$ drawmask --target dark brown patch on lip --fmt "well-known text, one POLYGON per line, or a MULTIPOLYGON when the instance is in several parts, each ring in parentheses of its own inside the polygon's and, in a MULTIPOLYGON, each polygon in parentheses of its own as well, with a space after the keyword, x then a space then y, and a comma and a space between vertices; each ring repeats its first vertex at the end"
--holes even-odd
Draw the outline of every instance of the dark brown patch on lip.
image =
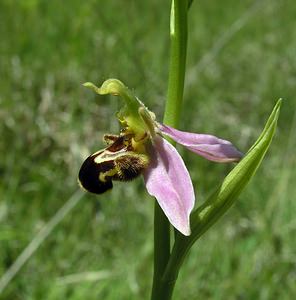
POLYGON ((79 172, 78 179, 82 187, 89 192, 97 194, 101 194, 113 187, 112 180, 125 181, 129 181, 139 176, 148 165, 149 161, 148 157, 144 154, 140 154, 133 151, 132 140, 133 135, 127 134, 116 137, 114 136, 107 136, 106 139, 110 141, 114 138, 114 142, 106 148, 98 151, 87 158, 82 165, 79 172))
POLYGON ((81 167, 79 173, 78 177, 79 181, 83 188, 92 193, 99 194, 101 194, 112 188, 113 186, 111 179, 111 178, 105 182, 100 181, 99 178, 101 172, 105 172, 110 170, 114 168, 114 163, 111 159, 111 161, 106 161, 102 163, 98 164, 94 162, 94 160, 96 156, 89 156, 84 162, 81 167))
POLYGON ((117 152, 121 150, 125 149, 128 151, 132 151, 132 139, 133 135, 131 134, 125 134, 127 135, 118 136, 111 145, 105 149, 111 152, 117 152))
POLYGON ((124 144, 125 138, 124 136, 120 136, 117 140, 115 140, 113 144, 112 144, 108 147, 105 149, 111 152, 117 152, 125 148, 127 146, 124 144))

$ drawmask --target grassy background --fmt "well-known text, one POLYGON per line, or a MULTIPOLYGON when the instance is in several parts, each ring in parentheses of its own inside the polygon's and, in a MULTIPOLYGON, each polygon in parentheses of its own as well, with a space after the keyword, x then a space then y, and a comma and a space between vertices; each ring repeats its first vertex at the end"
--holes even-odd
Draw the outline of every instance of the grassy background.
MULTIPOLYGON (((161 119, 166 95, 169 41, 168 37, 169 15, 169 1, 110 1, 90 0, 86 1, 0 0, 0 136, 0 278, 39 231, 77 190, 76 176, 80 165, 85 157, 103 146, 101 139, 104 132, 118 132, 118 126, 113 116, 119 105, 116 98, 98 97, 80 85, 86 81, 101 82, 110 77, 117 77, 134 89, 136 93, 161 119)), ((296 5, 294 0, 237 1, 232 0, 194 1, 190 13, 188 59, 185 98, 181 130, 212 133, 233 141, 242 151, 246 151, 258 135, 276 100, 283 96, 284 101, 277 134, 270 151, 256 176, 229 213, 194 246, 179 276, 174 299, 292 299, 296 294, 296 239, 295 162, 296 126, 295 107, 296 77, 296 5)), ((148 299, 152 272, 152 242, 153 204, 140 179, 130 184, 116 184, 112 192, 98 197, 83 193, 82 200, 60 223, 0 295, 0 299, 49 299, 148 299)), ((208 162, 180 148, 192 176, 200 204, 233 166, 208 162)))

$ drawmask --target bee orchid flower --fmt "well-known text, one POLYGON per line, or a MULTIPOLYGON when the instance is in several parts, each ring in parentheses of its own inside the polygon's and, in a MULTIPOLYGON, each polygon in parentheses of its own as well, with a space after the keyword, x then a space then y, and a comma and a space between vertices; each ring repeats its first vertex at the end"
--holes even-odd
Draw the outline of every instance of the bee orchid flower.
POLYGON ((212 135, 191 133, 178 130, 166 125, 156 122, 154 114, 146 108, 144 104, 133 95, 119 80, 109 79, 99 88, 90 83, 83 84, 101 95, 108 94, 119 95, 124 99, 126 104, 118 114, 118 118, 123 128, 119 136, 109 136, 105 137, 108 147, 93 154, 86 159, 79 172, 79 184, 87 190, 94 193, 101 193, 112 188, 112 180, 128 181, 143 173, 144 180, 148 193, 155 197, 171 224, 184 235, 190 235, 190 214, 194 207, 195 197, 193 185, 188 171, 182 158, 174 146, 165 139, 165 136, 184 146, 189 150, 209 160, 217 162, 235 162, 241 160, 242 154, 230 142, 216 137, 212 135))

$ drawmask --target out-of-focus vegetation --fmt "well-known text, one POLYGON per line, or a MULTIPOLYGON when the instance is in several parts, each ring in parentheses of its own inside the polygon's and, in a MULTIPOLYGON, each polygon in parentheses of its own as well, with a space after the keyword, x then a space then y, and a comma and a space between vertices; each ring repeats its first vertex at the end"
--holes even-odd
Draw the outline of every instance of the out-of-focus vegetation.
MULTIPOLYGON (((119 127, 113 115, 119 107, 118 99, 97 96, 80 85, 87 80, 98 84, 110 77, 118 78, 128 85, 161 119, 166 95, 169 41, 169 1, 105 1, 95 0, 81 1, 37 0, 17 1, 1 0, 0 5, 0 136, 0 278, 31 240, 78 188, 76 181, 79 166, 87 155, 103 147, 101 139, 104 132, 117 132, 119 127)), ((258 135, 276 100, 281 96, 284 100, 277 135, 261 169, 231 211, 194 246, 179 276, 174 299, 292 299, 296 294, 296 202, 295 169, 296 119, 295 115, 296 77, 296 2, 291 0, 239 1, 230 0, 194 1, 190 11, 188 57, 185 98, 181 130, 211 133, 232 141, 245 152, 258 135)), ((152 274, 153 200, 146 193, 141 179, 129 184, 116 183, 113 191, 99 197, 85 194, 80 202, 60 223, 0 295, 0 299, 49 299, 148 299, 152 274)), ((180 149, 192 176, 200 204, 233 166, 212 163, 180 149)))

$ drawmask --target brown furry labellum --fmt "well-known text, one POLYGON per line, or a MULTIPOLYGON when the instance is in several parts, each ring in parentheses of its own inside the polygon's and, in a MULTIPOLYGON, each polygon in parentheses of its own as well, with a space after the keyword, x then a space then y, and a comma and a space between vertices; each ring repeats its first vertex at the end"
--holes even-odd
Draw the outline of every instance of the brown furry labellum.
POLYGON ((107 148, 98 151, 87 158, 82 165, 79 172, 78 179, 79 185, 89 192, 97 194, 101 194, 113 187, 112 181, 129 181, 139 176, 149 163, 149 159, 147 155, 143 153, 138 153, 134 151, 132 144, 132 134, 122 134, 120 135, 105 135, 104 139, 108 146, 107 148))

